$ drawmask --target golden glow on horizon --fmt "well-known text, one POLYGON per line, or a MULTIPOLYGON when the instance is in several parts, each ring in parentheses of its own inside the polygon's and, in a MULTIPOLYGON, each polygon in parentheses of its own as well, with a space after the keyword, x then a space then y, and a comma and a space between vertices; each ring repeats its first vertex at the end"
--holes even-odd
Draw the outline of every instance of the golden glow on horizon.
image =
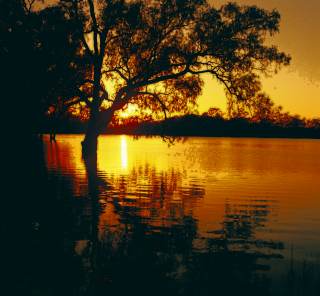
POLYGON ((132 104, 128 104, 125 109, 124 109, 120 111, 119 110, 118 116, 121 118, 127 118, 134 115, 137 111, 137 109, 136 105, 132 104))
MULTIPOLYGON (((320 84, 312 83, 301 76, 297 72, 284 69, 272 78, 262 78, 263 87, 263 91, 269 95, 276 105, 280 105, 283 106, 285 112, 288 112, 292 114, 297 114, 309 118, 320 117, 320 84)), ((204 77, 205 84, 202 95, 198 99, 199 110, 200 114, 207 111, 211 107, 217 107, 226 112, 226 98, 223 86, 208 75, 204 77)))
MULTIPOLYGON (((288 112, 293 115, 297 114, 303 117, 312 118, 320 117, 320 83, 313 83, 304 78, 295 71, 291 71, 290 69, 283 69, 277 74, 269 78, 262 78, 263 91, 269 95, 276 105, 282 105, 284 112, 288 112)), ((223 86, 210 76, 207 74, 203 76, 205 85, 201 94, 198 99, 198 110, 200 115, 211 107, 218 107, 225 113, 227 100, 223 86)), ((135 105, 129 104, 127 108, 119 112, 120 118, 127 118, 138 113, 135 105)))

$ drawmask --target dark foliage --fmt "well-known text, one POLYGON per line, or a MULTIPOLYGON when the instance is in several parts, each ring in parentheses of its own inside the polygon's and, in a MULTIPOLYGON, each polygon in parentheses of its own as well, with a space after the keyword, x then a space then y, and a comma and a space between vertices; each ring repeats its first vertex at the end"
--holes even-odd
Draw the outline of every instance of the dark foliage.
POLYGON ((235 137, 277 137, 300 138, 320 138, 320 131, 319 127, 307 127, 302 124, 297 126, 294 121, 285 126, 268 121, 254 122, 245 118, 224 119, 220 117, 216 117, 192 115, 187 115, 185 116, 172 118, 158 122, 138 122, 127 125, 114 127, 110 132, 117 133, 160 135, 181 136, 212 136, 235 137))

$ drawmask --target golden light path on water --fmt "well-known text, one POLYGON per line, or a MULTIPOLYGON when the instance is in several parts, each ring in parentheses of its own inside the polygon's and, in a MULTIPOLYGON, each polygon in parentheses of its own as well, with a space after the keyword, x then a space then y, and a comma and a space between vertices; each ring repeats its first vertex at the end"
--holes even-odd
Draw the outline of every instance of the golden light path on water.
POLYGON ((128 165, 128 153, 127 144, 127 140, 125 135, 122 135, 121 138, 121 163, 122 169, 127 169, 128 165))

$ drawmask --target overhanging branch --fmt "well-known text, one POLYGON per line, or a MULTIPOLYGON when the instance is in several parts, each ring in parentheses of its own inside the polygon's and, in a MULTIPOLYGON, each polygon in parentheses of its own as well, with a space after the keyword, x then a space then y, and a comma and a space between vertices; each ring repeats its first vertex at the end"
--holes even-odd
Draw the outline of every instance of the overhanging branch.
POLYGON ((167 112, 168 110, 166 106, 162 100, 160 98, 158 94, 149 92, 137 92, 137 95, 146 95, 151 96, 157 101, 158 101, 161 106, 163 112, 165 117, 166 120, 167 118, 167 112))
POLYGON ((92 0, 88 0, 90 14, 92 21, 93 25, 94 43, 94 51, 95 55, 97 55, 99 54, 98 45, 98 37, 99 31, 96 17, 95 12, 94 4, 92 0))
POLYGON ((121 78, 127 82, 130 80, 125 76, 124 75, 119 69, 116 68, 114 69, 103 71, 102 70, 102 74, 106 74, 114 72, 118 74, 121 78))
POLYGON ((85 39, 85 33, 83 29, 83 26, 80 20, 79 16, 78 5, 78 1, 73 1, 73 6, 75 13, 76 20, 79 26, 81 32, 80 37, 81 41, 83 44, 86 50, 90 57, 93 57, 93 54, 89 47, 89 46, 86 40, 85 39))
POLYGON ((186 65, 185 69, 182 71, 178 73, 173 74, 169 74, 157 77, 153 79, 149 80, 142 81, 132 85, 133 88, 138 88, 149 85, 153 84, 167 80, 174 79, 178 78, 188 73, 189 71, 189 67, 190 66, 186 65))

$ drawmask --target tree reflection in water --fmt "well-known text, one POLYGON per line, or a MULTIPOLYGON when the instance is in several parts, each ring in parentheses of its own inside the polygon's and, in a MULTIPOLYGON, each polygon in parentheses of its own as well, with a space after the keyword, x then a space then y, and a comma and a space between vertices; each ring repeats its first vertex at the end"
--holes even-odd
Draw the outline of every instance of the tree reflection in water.
MULTIPOLYGON (((264 227, 270 213, 267 207, 241 206, 226 202, 225 213, 220 229, 213 229, 207 235, 199 234, 198 221, 194 213, 194 206, 206 194, 201 185, 193 185, 188 188, 180 186, 184 177, 182 173, 173 169, 168 172, 158 172, 147 164, 143 167, 134 168, 128 175, 108 176, 97 168, 97 156, 84 160, 87 180, 76 171, 64 171, 64 165, 66 148, 63 153, 56 153, 56 165, 54 169, 49 166, 47 171, 43 171, 43 191, 49 193, 49 201, 38 212, 46 212, 46 216, 37 217, 37 221, 41 226, 33 240, 36 247, 33 253, 34 262, 32 287, 35 295, 124 295, 129 293, 133 295, 223 295, 268 295, 270 280, 264 271, 269 269, 267 260, 281 257, 278 251, 283 248, 282 243, 266 241, 256 238, 255 229, 264 227)), ((54 150, 57 151, 59 143, 52 143, 54 150)))

